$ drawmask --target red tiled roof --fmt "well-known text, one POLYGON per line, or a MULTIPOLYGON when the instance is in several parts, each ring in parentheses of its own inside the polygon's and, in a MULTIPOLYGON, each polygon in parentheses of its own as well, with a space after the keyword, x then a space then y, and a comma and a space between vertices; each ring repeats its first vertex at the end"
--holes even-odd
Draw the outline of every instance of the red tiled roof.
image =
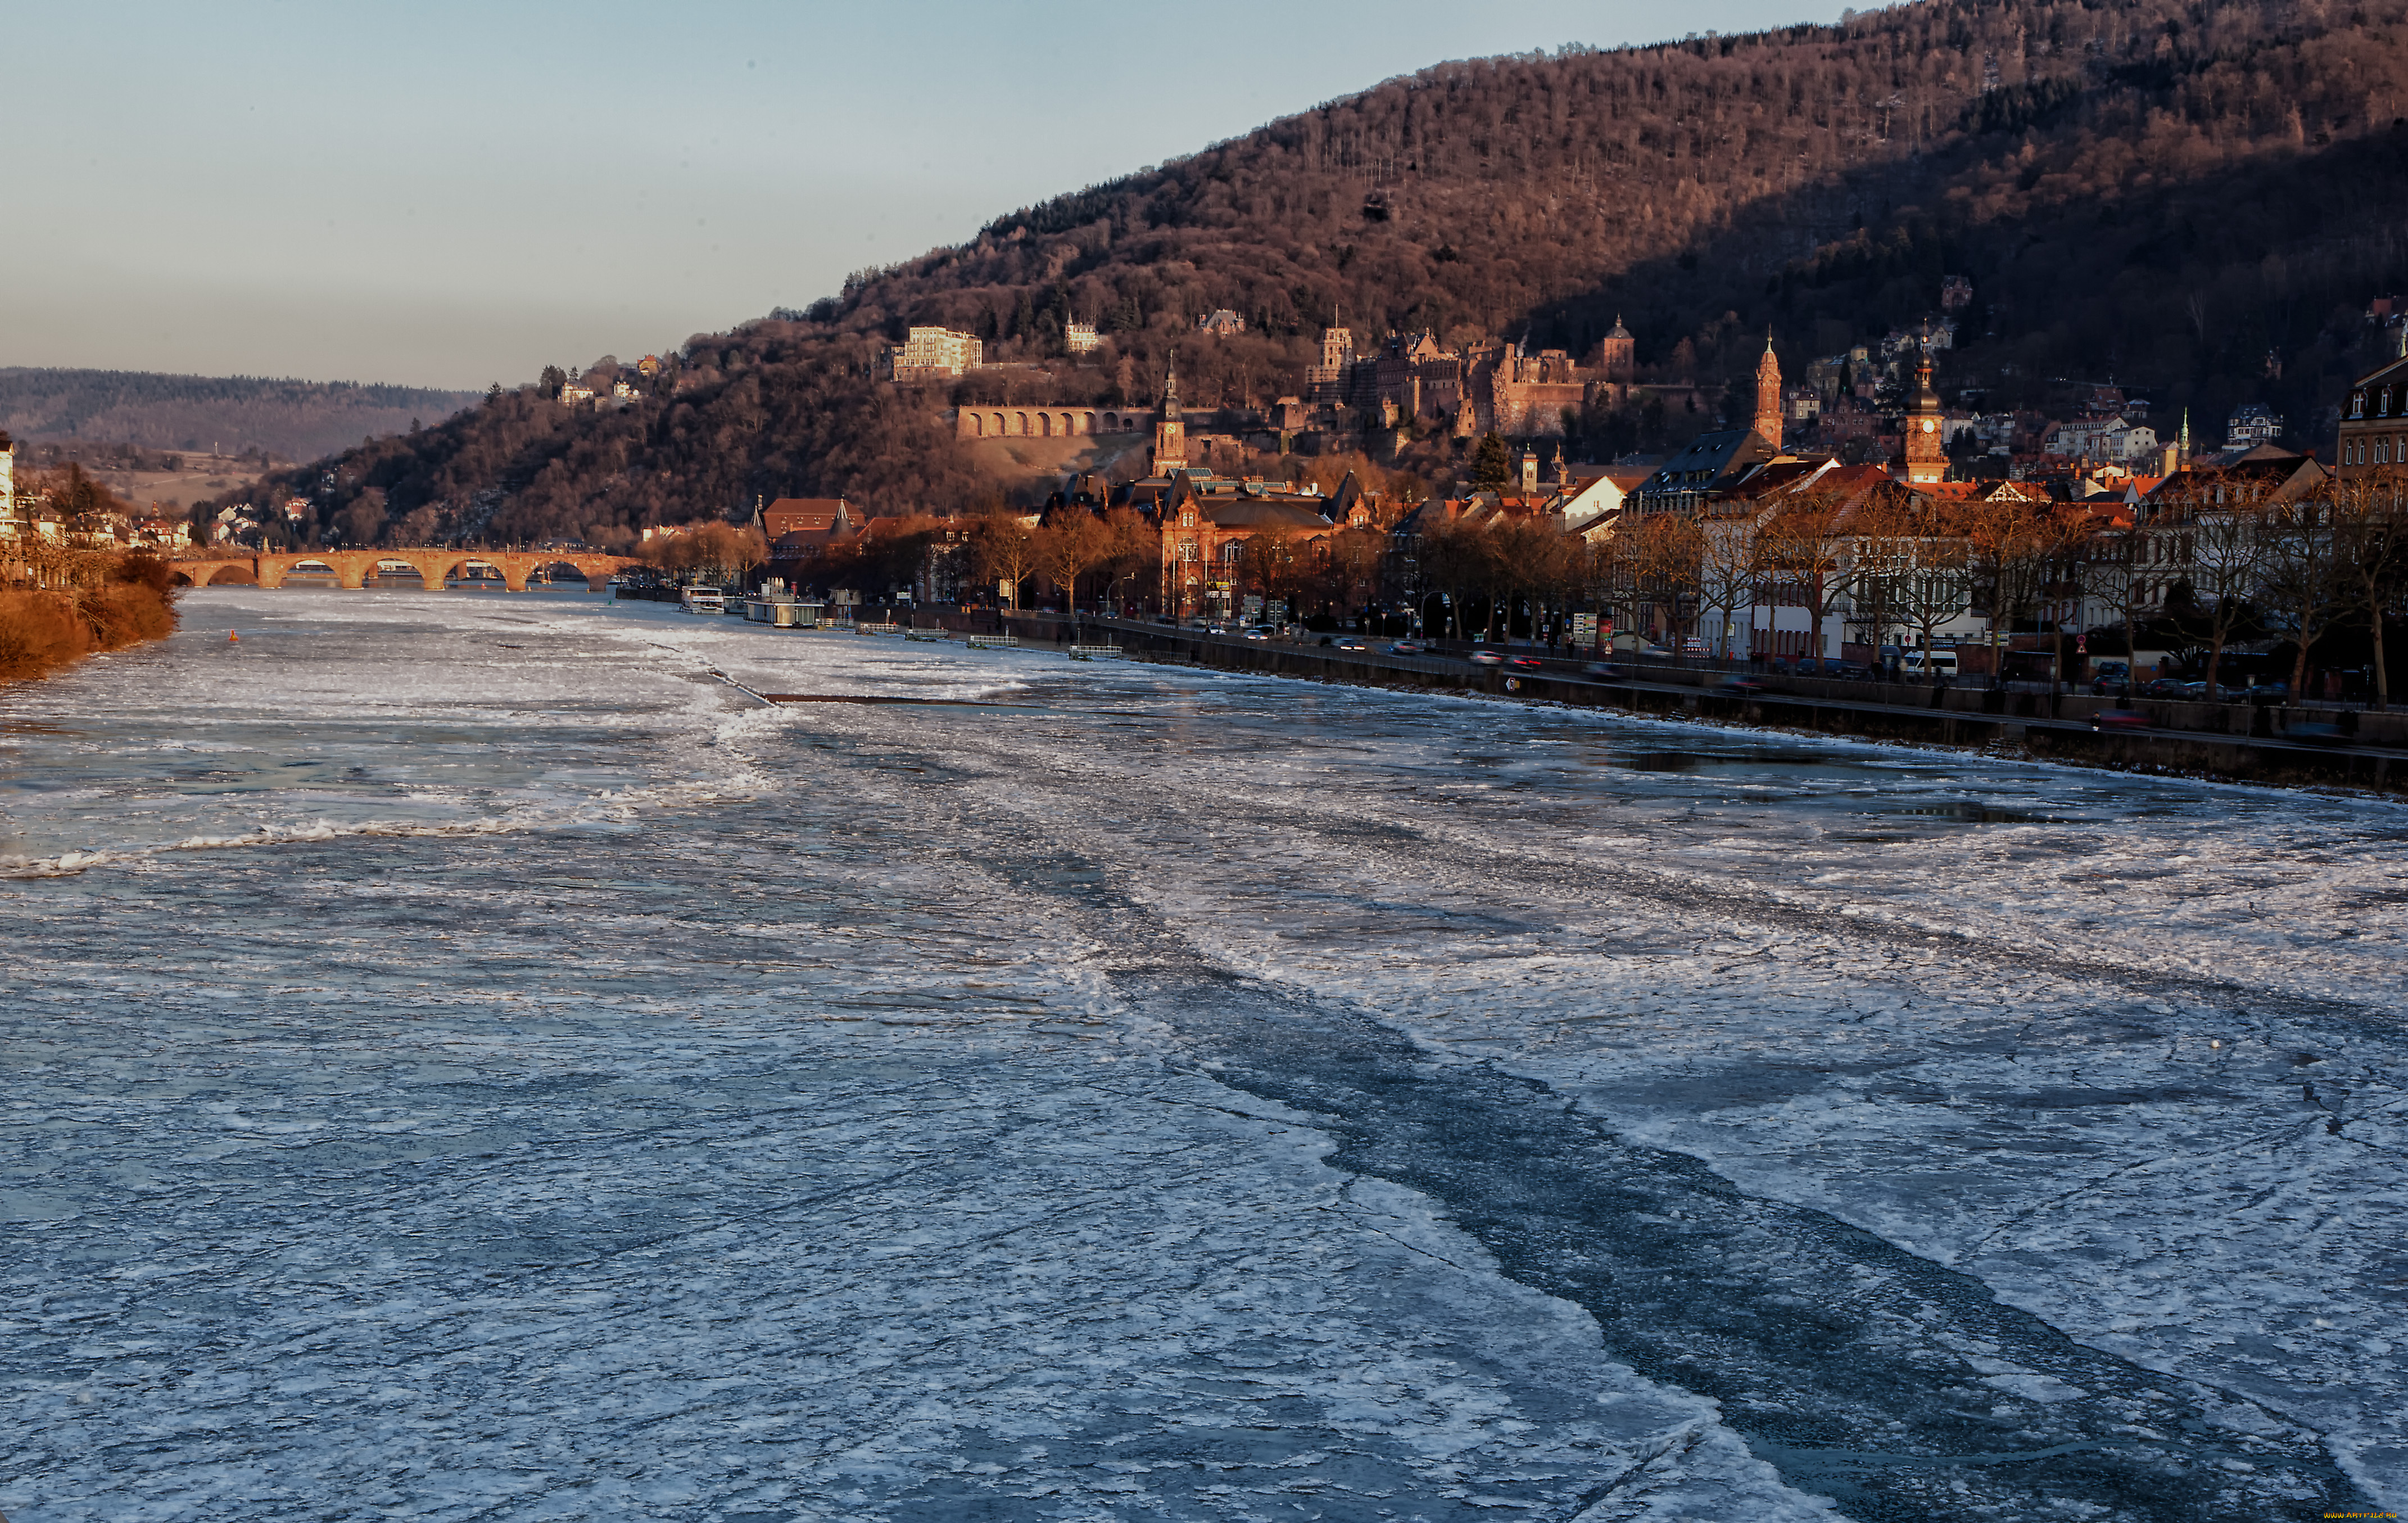
POLYGON ((843 498, 810 499, 811 498, 779 498, 763 510, 763 531, 772 541, 793 532, 824 533, 834 526, 839 514, 851 515, 843 498))

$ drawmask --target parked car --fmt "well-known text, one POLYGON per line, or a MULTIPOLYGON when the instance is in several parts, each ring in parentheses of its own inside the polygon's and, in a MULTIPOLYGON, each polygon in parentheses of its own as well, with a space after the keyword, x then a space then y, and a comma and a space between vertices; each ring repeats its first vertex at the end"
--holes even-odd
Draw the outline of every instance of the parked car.
POLYGON ((1534 656, 1522 655, 1508 658, 1504 664, 1508 668, 1518 671, 1530 672, 1542 671, 1544 664, 1541 659, 1534 656))
POLYGON ((1863 664, 1845 661, 1825 661, 1825 675, 1850 680, 1870 680, 1872 674, 1863 664))
POLYGON ((2159 678, 2151 681, 2143 687, 2143 697, 2155 698, 2181 698, 2189 684, 2178 678, 2159 678))
POLYGON ((1957 653, 1952 649, 1935 649, 1928 651, 1918 649, 1906 652, 1901 664, 1903 669, 1910 679, 1920 680, 1929 677, 1956 678, 1958 674, 1957 653))
POLYGON ((2122 678, 2100 676, 2092 681, 2089 691, 2095 696, 2110 696, 2121 698, 2128 697, 2131 683, 2122 678))
POLYGON ((2253 703, 2273 703, 2278 704, 2287 701, 2289 691, 2287 682, 2272 680, 2258 682, 2251 684, 2246 691, 2246 698, 2253 703))
POLYGON ((1409 639, 1401 639, 1393 642, 1387 646, 1387 654, 1412 655, 1427 654, 1428 647, 1424 642, 1409 639))
POLYGON ((2204 680, 2183 683, 2181 697, 2188 701, 2219 702, 2238 702, 2246 696, 2244 690, 2217 683, 2212 688, 2204 680))
POLYGON ((2151 722, 2148 715, 2143 711, 2123 708, 2098 710, 2091 716, 2090 726, 2094 732, 2106 733, 2135 731, 2149 728, 2151 722))
POLYGON ((1502 665, 1505 658, 1500 653, 1489 650, 1478 649, 1469 652, 1468 659, 1477 665, 1495 667, 1502 665))
POLYGON ((1627 664, 1609 660, 1588 662, 1583 668, 1584 675, 1598 679, 1612 681, 1628 680, 1632 674, 1631 669, 1627 664))

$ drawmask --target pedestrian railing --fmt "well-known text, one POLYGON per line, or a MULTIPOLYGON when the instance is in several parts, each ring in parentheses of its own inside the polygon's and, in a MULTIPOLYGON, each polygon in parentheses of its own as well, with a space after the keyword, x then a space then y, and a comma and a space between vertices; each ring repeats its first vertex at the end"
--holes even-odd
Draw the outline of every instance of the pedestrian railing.
POLYGON ((1017 637, 1006 634, 985 635, 973 634, 968 637, 966 644, 971 649, 1016 649, 1020 645, 1017 637))

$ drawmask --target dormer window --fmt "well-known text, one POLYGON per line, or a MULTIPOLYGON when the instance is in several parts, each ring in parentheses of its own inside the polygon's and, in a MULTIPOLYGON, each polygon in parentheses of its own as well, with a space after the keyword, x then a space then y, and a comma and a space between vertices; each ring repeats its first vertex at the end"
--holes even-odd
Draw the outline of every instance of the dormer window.
POLYGON ((2365 392, 2361 390, 2352 393, 2351 414, 2353 418, 2364 418, 2367 396, 2365 392))

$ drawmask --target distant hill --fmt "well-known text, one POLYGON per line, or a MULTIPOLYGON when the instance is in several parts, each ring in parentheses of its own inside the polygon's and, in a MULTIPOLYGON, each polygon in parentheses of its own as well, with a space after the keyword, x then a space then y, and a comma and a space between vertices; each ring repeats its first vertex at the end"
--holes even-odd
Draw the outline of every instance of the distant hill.
POLYGON ((414 421, 431 424, 475 401, 479 394, 387 385, 77 369, 0 367, 0 428, 21 438, 105 440, 157 450, 211 452, 230 455, 260 451, 291 459, 308 459, 341 450, 373 435, 408 432, 414 421))
MULTIPOLYGON (((1981 389, 1990 406, 2053 406, 2069 381, 2116 381, 2147 395, 2162 434, 2187 409, 2211 443, 2236 403, 2267 402, 2311 445, 2347 378, 2386 347, 2367 305, 2408 281, 2408 10, 2280 0, 1922 0, 1822 26, 1446 64, 1283 120, 1183 159, 999 217, 969 242, 853 277, 838 296, 691 342, 636 407, 576 413, 522 390, 416 437, 349 452, 323 512, 373 487, 382 505, 527 538, 741 509, 760 496, 839 494, 877 510, 961 505, 997 487, 927 414, 948 399, 874 384, 871 358, 910 323, 941 323, 982 334, 991 361, 1040 361, 1053 370, 974 374, 960 389, 1049 387, 1062 402, 1154 395, 1175 345, 1184 397, 1209 407, 1295 392, 1333 310, 1363 338, 1426 325, 1449 341, 1489 334, 1585 352, 1620 315, 1637 335, 1641 376, 1718 390, 1746 378, 1770 329, 1785 372, 1937 309, 1946 276, 1971 279, 1958 350, 1941 357, 1943 392, 1981 389), (1061 355, 1062 324, 1073 316, 1099 323, 1106 347, 1083 362, 1061 355), (1195 319, 1225 306, 1248 319, 1243 336, 1202 338, 1195 319)), ((1627 420, 1587 420, 1591 452, 1627 442, 1627 420)))

